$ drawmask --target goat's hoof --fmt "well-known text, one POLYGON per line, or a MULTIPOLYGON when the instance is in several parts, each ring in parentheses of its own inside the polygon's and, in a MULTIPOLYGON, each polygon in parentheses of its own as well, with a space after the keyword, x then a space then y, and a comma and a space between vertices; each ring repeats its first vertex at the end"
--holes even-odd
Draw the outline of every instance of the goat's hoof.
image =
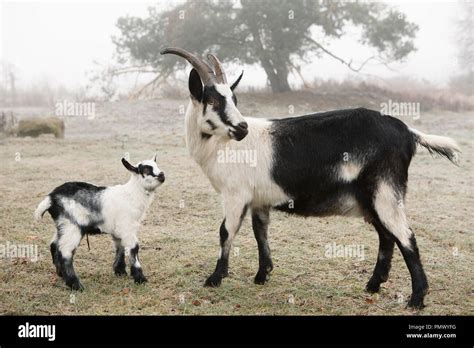
POLYGON ((137 284, 142 284, 148 282, 147 278, 143 275, 140 276, 135 278, 134 277, 134 282, 137 284))
POLYGON ((259 271, 256 275, 254 279, 254 283, 259 285, 263 285, 267 282, 269 278, 269 274, 266 271, 262 272, 259 271))
POLYGON ((381 283, 370 280, 369 281, 366 286, 366 291, 370 293, 378 293, 380 290, 380 284, 381 283))
POLYGON ((131 274, 136 284, 141 284, 147 282, 147 278, 145 277, 141 268, 131 266, 131 274))
POLYGON ((126 276, 127 274, 126 270, 124 269, 115 269, 114 271, 115 275, 119 277, 122 276, 126 276))
POLYGON ((81 291, 81 293, 84 289, 84 287, 78 279, 74 281, 69 285, 71 289, 72 290, 77 291, 81 291))
POLYGON ((207 279, 204 284, 205 287, 218 287, 221 285, 222 277, 223 276, 213 274, 208 278, 207 279))
POLYGON ((415 310, 420 310, 424 308, 425 307, 424 302, 424 294, 412 294, 408 302, 407 307, 415 310))

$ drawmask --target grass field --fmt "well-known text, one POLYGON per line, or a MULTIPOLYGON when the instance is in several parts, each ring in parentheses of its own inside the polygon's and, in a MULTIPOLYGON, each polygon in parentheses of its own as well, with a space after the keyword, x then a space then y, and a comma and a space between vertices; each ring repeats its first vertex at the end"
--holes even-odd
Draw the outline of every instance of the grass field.
MULTIPOLYGON (((32 244, 37 246, 41 258, 35 262, 27 258, 1 258, 0 263, 0 314, 94 314, 234 315, 261 314, 307 315, 381 315, 414 314, 404 306, 411 291, 410 276, 400 254, 396 249, 390 278, 378 295, 370 295, 363 290, 375 265, 378 243, 376 231, 361 219, 336 217, 304 219, 274 212, 271 217, 269 237, 275 267, 269 282, 262 287, 252 283, 258 264, 256 243, 247 217, 235 241, 231 255, 230 274, 217 289, 205 288, 201 285, 214 268, 219 249, 218 230, 222 217, 219 198, 199 168, 188 156, 184 141, 184 115, 179 113, 187 103, 187 98, 97 104, 95 119, 72 117, 66 118, 66 137, 62 141, 46 135, 39 138, 3 138, 0 145, 0 245, 32 244), (119 160, 126 151, 134 162, 149 157, 156 151, 167 180, 159 189, 139 235, 141 262, 149 281, 146 285, 136 286, 130 277, 117 279, 112 270, 114 247, 109 235, 90 236, 90 252, 84 239, 76 254, 75 268, 86 289, 81 293, 71 293, 55 274, 49 252, 49 243, 55 226, 47 213, 42 222, 33 221, 33 211, 45 195, 62 182, 78 180, 105 186, 125 182, 129 177, 119 160), (364 257, 327 258, 326 245, 334 242, 341 246, 363 245, 364 257)), ((474 315, 473 160, 473 112, 422 111, 421 117, 415 121, 409 118, 403 120, 424 132, 455 137, 463 150, 461 167, 456 167, 444 159, 432 158, 425 150, 419 150, 411 166, 406 209, 412 227, 416 234, 430 289, 425 301, 426 308, 418 314, 474 315)), ((240 95, 239 105, 243 115, 286 116, 291 108, 295 115, 322 109, 318 99, 304 94, 294 102, 294 96, 256 98, 249 95, 240 95)), ((15 109, 19 116, 54 114, 54 109, 15 109)), ((378 102, 365 105, 378 110, 378 102)))

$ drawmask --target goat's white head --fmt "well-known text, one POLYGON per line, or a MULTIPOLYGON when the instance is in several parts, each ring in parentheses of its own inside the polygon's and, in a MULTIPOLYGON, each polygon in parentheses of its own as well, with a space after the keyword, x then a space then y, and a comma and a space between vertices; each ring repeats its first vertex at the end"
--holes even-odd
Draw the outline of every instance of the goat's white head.
POLYGON ((208 59, 214 65, 214 70, 203 60, 180 48, 166 48, 161 51, 161 55, 171 53, 182 57, 192 64, 193 68, 190 73, 189 80, 189 87, 192 102, 201 109, 202 116, 198 121, 203 135, 214 135, 226 137, 240 141, 248 134, 247 123, 237 108, 237 100, 234 93, 234 90, 242 78, 243 72, 233 84, 229 86, 221 64, 217 57, 212 54, 208 54, 208 59))
POLYGON ((162 184, 165 180, 164 174, 158 167, 156 161, 156 153, 154 158, 150 160, 145 160, 141 162, 134 166, 128 162, 125 158, 122 158, 122 163, 126 169, 130 171, 137 181, 144 189, 148 191, 152 191, 162 184))

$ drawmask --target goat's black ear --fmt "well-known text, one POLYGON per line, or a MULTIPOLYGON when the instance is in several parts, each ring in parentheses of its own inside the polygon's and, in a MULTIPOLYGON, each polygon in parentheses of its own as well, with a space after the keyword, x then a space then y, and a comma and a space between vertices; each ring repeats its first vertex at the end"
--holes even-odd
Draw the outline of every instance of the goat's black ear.
POLYGON ((188 86, 192 97, 198 101, 201 102, 203 97, 203 87, 200 76, 199 75, 197 71, 193 68, 190 73, 189 77, 188 86))
POLYGON ((233 91, 238 85, 240 82, 243 76, 244 71, 242 69, 242 71, 240 75, 235 82, 231 85, 230 89, 233 91))
POLYGON ((137 168, 131 164, 124 158, 121 159, 122 163, 126 169, 133 173, 138 174, 138 168, 137 168))

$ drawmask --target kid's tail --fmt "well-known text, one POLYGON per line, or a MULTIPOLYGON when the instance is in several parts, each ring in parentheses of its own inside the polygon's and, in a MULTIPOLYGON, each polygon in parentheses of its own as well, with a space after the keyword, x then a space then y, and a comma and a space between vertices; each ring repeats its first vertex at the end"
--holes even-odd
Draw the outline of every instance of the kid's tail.
POLYGON ((50 196, 48 196, 42 201, 41 201, 35 211, 34 215, 36 220, 40 220, 44 214, 51 206, 51 200, 50 196))

